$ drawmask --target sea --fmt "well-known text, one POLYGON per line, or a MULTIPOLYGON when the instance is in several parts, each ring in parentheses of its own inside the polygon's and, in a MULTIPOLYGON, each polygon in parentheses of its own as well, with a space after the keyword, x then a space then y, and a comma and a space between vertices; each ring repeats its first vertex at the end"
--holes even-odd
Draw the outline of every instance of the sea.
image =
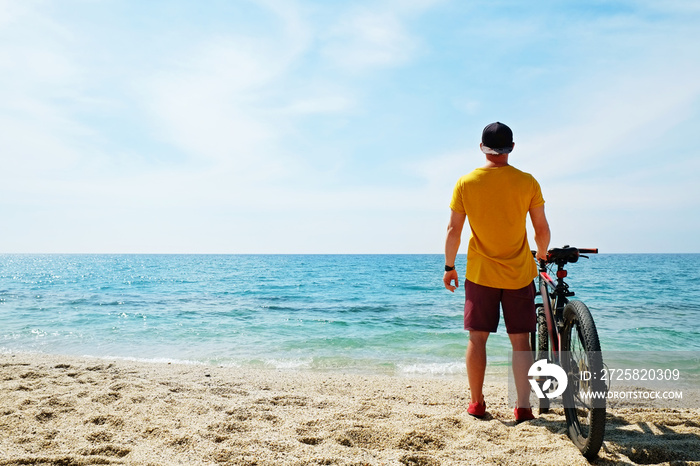
MULTIPOLYGON (((463 288, 451 294, 443 285, 443 255, 64 255, 0 254, 0 353, 37 353, 160 362, 296 370, 358 372, 397 375, 460 376, 465 373, 464 354, 469 335, 463 329, 463 288)), ((604 351, 671 351, 700 352, 700 254, 598 254, 569 265, 567 281, 574 292, 591 310, 604 351)), ((487 347, 489 367, 508 366, 510 344, 502 321, 498 331, 490 336, 487 347)), ((461 255, 457 262, 462 279, 467 260, 461 255)))

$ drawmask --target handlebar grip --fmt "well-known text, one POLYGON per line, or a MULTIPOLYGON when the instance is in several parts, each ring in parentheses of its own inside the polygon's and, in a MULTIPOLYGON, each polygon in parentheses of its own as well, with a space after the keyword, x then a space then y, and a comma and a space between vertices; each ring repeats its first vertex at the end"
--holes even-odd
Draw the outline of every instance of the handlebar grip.
POLYGON ((579 253, 586 254, 598 254, 598 248, 578 248, 579 253))

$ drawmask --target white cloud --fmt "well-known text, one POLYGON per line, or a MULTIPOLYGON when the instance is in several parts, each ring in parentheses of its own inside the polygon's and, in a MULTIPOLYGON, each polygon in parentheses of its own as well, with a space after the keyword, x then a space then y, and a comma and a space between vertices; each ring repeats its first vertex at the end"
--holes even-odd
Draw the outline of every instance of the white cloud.
POLYGON ((41 191, 46 180, 88 163, 89 155, 85 153, 96 134, 93 129, 74 118, 73 113, 77 106, 73 101, 80 96, 86 73, 73 52, 75 36, 63 26, 44 14, 35 2, 2 2, 0 6, 0 83, 0 138, 4 147, 0 150, 6 193, 19 202, 19 194, 41 191))
POLYGON ((279 139, 286 129, 274 117, 277 96, 272 93, 273 86, 285 77, 290 67, 307 48, 308 34, 297 14, 281 3, 263 2, 266 6, 272 6, 285 25, 280 32, 257 36, 225 36, 201 37, 191 48, 175 51, 153 75, 140 82, 140 94, 151 117, 151 123, 162 140, 169 143, 193 159, 208 165, 212 172, 225 171, 234 182, 251 181, 275 174, 276 166, 284 162, 278 157, 279 139))
POLYGON ((292 101, 289 105, 283 106, 277 111, 280 113, 294 115, 325 114, 331 114, 344 113, 351 110, 355 107, 356 102, 348 97, 341 94, 330 93, 326 95, 320 95, 308 97, 302 97, 297 100, 292 101))
MULTIPOLYGON (((356 69, 397 64, 408 59, 413 50, 413 41, 405 31, 400 15, 380 8, 357 10, 347 18, 340 9, 332 10, 338 19, 330 43, 324 43, 323 27, 303 21, 303 9, 280 2, 265 1, 260 3, 276 14, 284 26, 271 34, 251 36, 229 35, 202 38, 189 49, 176 51, 154 75, 142 82, 140 92, 160 138, 193 158, 211 166, 207 176, 223 171, 232 181, 246 186, 264 179, 271 180, 283 175, 289 178, 297 176, 312 178, 314 169, 302 154, 292 154, 282 141, 299 130, 300 119, 306 116, 348 114, 358 110, 359 85, 325 69, 323 64, 314 64, 311 74, 294 75, 304 61, 314 58, 314 37, 321 39, 324 58, 342 61, 356 69), (331 52, 335 46, 343 48, 331 52)), ((403 15, 425 7, 425 2, 405 5, 403 15)))
POLYGON ((696 116, 696 106, 700 96, 700 82, 695 77, 700 70, 699 65, 694 72, 679 73, 674 69, 664 67, 664 61, 631 62, 621 59, 621 63, 616 67, 584 74, 559 93, 558 100, 566 105, 558 109, 559 114, 548 115, 546 111, 536 117, 544 127, 553 129, 536 132, 534 136, 523 134, 516 148, 538 161, 538 172, 543 176, 554 180, 564 173, 588 172, 608 168, 619 169, 623 163, 629 163, 632 171, 640 162, 645 165, 650 158, 655 158, 657 164, 666 164, 665 160, 649 152, 649 148, 669 146, 663 142, 675 127, 696 116), (547 120, 558 116, 558 121, 547 120))
POLYGON ((351 72, 360 73, 378 68, 396 67, 407 63, 414 58, 423 46, 421 39, 410 31, 409 26, 410 20, 441 1, 439 0, 406 0, 402 1, 373 2, 370 6, 356 6, 340 12, 322 37, 324 39, 323 56, 341 68, 351 72))
POLYGON ((400 65, 408 61, 416 48, 416 42, 405 29, 404 25, 397 15, 389 11, 363 10, 352 13, 347 17, 341 19, 330 31, 328 43, 325 48, 324 55, 340 66, 351 71, 363 71, 369 68, 400 65))

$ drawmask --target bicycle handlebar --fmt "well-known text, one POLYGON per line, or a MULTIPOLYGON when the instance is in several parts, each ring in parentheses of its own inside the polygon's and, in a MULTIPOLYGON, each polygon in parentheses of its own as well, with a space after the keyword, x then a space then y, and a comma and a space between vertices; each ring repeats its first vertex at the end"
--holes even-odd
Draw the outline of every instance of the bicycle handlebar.
MULTIPOLYGON (((561 248, 555 248, 548 250, 547 257, 545 263, 557 263, 561 264, 577 262, 581 254, 598 254, 598 248, 575 248, 567 245, 561 248)), ((534 257, 536 255, 536 251, 531 251, 534 257)))

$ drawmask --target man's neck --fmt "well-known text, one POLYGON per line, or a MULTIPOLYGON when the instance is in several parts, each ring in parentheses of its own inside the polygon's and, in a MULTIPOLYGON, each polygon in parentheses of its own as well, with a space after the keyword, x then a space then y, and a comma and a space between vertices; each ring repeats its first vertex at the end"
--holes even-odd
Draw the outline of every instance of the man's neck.
POLYGON ((483 168, 495 168, 507 166, 509 165, 508 160, 508 154, 497 155, 499 156, 491 155, 486 155, 487 162, 483 168))

